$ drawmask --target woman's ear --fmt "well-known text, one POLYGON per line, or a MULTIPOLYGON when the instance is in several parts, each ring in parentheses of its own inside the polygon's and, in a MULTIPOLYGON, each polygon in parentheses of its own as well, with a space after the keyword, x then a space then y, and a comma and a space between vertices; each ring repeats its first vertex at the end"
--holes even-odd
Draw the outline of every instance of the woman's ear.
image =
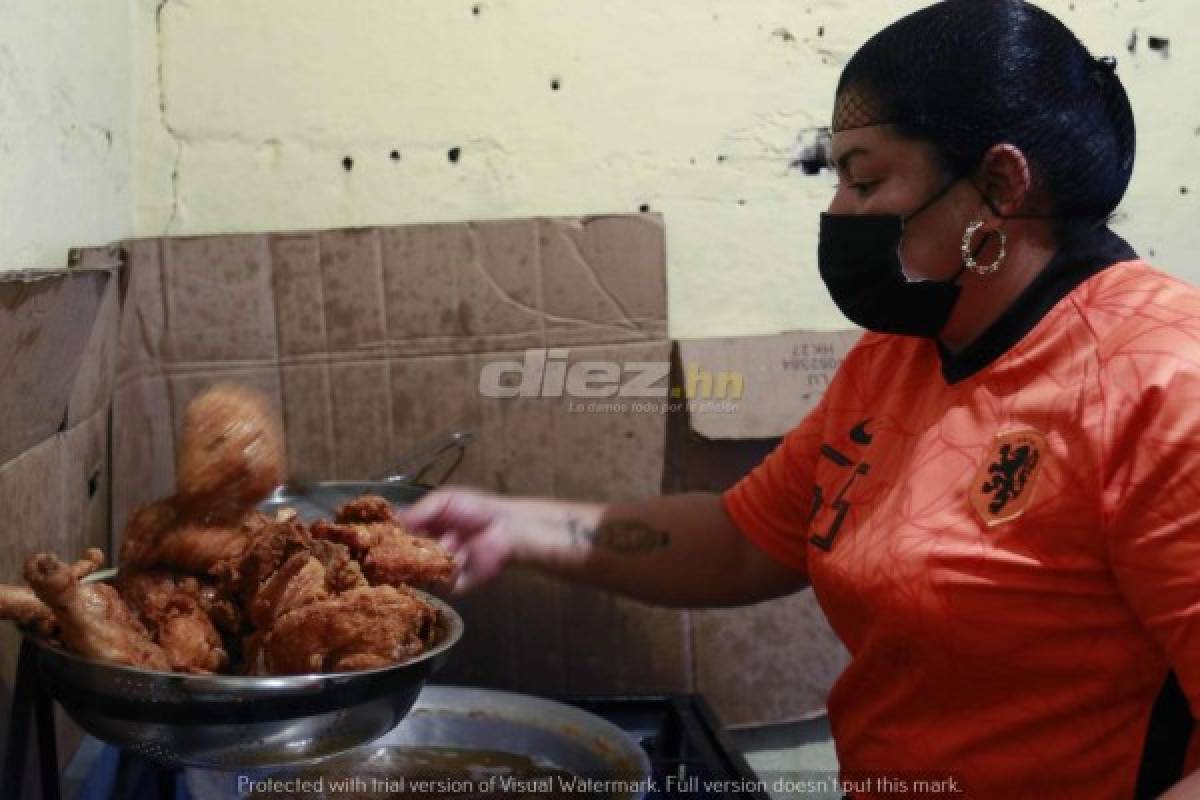
POLYGON ((1032 177, 1027 159, 1020 149, 1010 144, 997 144, 990 148, 984 156, 976 175, 975 184, 984 196, 988 207, 995 215, 1003 217, 1014 215, 1021 211, 1032 188, 1032 177))

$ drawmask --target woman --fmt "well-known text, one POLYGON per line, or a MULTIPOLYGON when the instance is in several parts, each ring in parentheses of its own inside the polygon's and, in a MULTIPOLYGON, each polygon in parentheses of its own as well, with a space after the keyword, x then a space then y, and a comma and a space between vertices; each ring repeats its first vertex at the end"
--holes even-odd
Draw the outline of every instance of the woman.
MULTIPOLYGON (((435 493, 407 513, 409 524, 441 537, 465 561, 459 588, 471 588, 515 561, 660 605, 711 606, 753 603, 810 586, 853 657, 827 704, 844 778, 854 796, 884 795, 901 781, 917 796, 921 777, 976 798, 1123 798, 1156 795, 1191 770, 1183 752, 1200 699, 1200 476, 1200 292, 1147 266, 1104 224, 1129 184, 1134 152, 1133 115, 1111 61, 1097 60, 1053 16, 1016 0, 948 0, 900 20, 869 40, 844 68, 835 99, 832 148, 840 183, 821 225, 818 265, 833 299, 849 318, 868 329, 817 406, 766 461, 723 496, 682 495, 606 507, 449 490, 435 493)), ((1178 786, 1172 796, 1200 796, 1195 778, 1178 786)))

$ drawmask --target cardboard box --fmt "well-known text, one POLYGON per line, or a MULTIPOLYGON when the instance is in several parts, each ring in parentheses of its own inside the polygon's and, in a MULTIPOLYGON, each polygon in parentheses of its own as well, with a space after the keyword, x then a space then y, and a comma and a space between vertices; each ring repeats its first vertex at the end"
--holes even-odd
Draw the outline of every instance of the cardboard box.
MULTIPOLYGON (((186 402, 215 379, 243 381, 265 389, 283 412, 292 476, 310 479, 368 477, 388 473, 398 458, 441 432, 467 429, 477 435, 454 481, 508 493, 616 501, 679 490, 722 490, 755 464, 821 389, 796 394, 788 368, 775 366, 777 348, 796 344, 776 338, 681 343, 682 362, 745 372, 738 414, 648 410, 629 402, 590 412, 568 381, 572 364, 616 364, 620 382, 630 366, 668 363, 664 231, 659 215, 640 214, 141 240, 76 251, 70 272, 0 279, 0 352, 14 353, 0 396, 15 423, 0 432, 0 508, 21 534, 0 544, 0 579, 15 580, 27 552, 51 547, 68 556, 96 543, 114 551, 132 508, 172 491, 176 438, 186 402), (118 281, 99 266, 122 261, 118 281), (497 383, 480 391, 489 369, 497 383)), ((801 595, 750 609, 696 613, 659 609, 516 571, 459 603, 469 630, 439 680, 547 693, 610 693, 670 690, 704 691, 728 723, 749 724, 799 718, 819 710, 841 657, 811 600, 801 595)), ((3 653, 11 664, 15 638, 6 627, 3 653)), ((674 388, 685 392, 687 376, 678 365, 674 388)), ((798 335, 812 346, 824 335, 798 335)))

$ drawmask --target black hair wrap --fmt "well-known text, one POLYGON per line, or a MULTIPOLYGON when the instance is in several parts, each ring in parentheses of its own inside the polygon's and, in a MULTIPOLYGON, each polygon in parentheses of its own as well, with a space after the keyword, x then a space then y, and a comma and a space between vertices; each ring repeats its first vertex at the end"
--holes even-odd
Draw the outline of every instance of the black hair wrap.
POLYGON ((832 125, 833 132, 891 123, 900 134, 930 141, 952 176, 970 176, 989 149, 1000 142, 1015 145, 1029 161, 1035 184, 1018 216, 1052 217, 1060 221, 1060 232, 1104 222, 1121 200, 1131 177, 1136 144, 1133 114, 1112 57, 1095 58, 1056 17, 1022 0, 945 0, 897 20, 866 42, 845 66, 837 87, 832 125))

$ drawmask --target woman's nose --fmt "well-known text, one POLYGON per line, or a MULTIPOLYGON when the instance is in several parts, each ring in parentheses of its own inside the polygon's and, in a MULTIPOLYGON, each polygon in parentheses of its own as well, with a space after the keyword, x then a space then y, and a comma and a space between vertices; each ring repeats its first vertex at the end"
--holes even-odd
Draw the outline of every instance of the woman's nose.
POLYGON ((836 187, 826 212, 832 214, 847 214, 853 211, 848 192, 841 187, 836 187))

